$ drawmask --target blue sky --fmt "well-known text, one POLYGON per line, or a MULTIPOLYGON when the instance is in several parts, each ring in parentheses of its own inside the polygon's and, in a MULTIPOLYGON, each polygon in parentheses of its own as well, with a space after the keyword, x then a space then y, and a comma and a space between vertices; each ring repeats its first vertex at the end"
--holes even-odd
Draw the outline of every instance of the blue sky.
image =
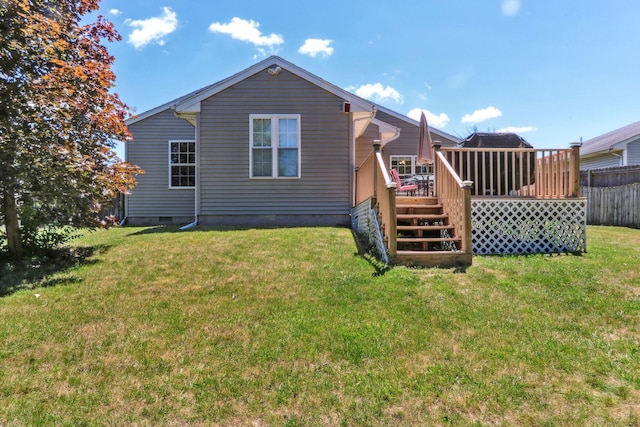
POLYGON ((581 138, 585 140, 640 120, 640 0, 407 0, 381 1, 375 0, 273 1, 102 0, 101 13, 114 23, 123 40, 108 46, 115 58, 116 89, 122 100, 139 113, 241 71, 274 53, 334 84, 418 120, 421 109, 427 113, 429 124, 462 139, 473 131, 515 131, 537 148, 562 148, 581 138))

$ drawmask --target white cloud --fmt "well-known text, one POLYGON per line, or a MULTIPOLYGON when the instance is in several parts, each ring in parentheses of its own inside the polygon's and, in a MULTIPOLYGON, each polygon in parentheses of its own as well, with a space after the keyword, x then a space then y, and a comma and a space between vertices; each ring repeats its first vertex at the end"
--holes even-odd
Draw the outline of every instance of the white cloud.
POLYGON ((259 23, 252 20, 248 21, 237 17, 235 17, 228 23, 212 23, 209 27, 209 31, 216 33, 220 33, 229 35, 235 39, 248 42, 256 46, 260 46, 273 47, 284 43, 284 39, 281 35, 273 33, 267 36, 263 35, 259 29, 260 25, 259 23))
POLYGON ((402 104, 404 100, 400 93, 390 86, 385 87, 380 83, 373 84, 366 84, 357 88, 352 86, 345 89, 353 92, 357 95, 366 99, 372 100, 375 102, 383 102, 387 100, 394 100, 398 104, 402 104))
POLYGON ((502 116, 502 112, 498 109, 492 106, 480 110, 476 110, 471 114, 465 114, 462 118, 462 123, 477 123, 493 118, 502 116))
POLYGON ((501 129, 496 130, 496 132, 501 133, 522 133, 533 132, 537 131, 537 127, 532 126, 520 127, 508 126, 510 127, 499 128, 501 129))
POLYGON ((449 123, 450 119, 446 113, 442 113, 438 115, 436 115, 430 111, 418 108, 414 108, 407 113, 407 116, 419 122, 421 115, 421 113, 424 112, 428 123, 430 127, 432 126, 436 128, 444 128, 449 123))
POLYGON ((113 8, 114 9, 110 9, 109 12, 110 15, 117 16, 122 14, 122 11, 121 11, 117 9, 113 8))
POLYGON ((164 7, 162 15, 157 17, 152 17, 147 19, 137 20, 127 20, 126 23, 131 27, 135 28, 129 35, 128 42, 138 49, 145 47, 149 43, 154 42, 161 46, 165 44, 164 37, 176 30, 178 22, 176 13, 172 11, 169 7, 164 7))
POLYGON ((321 39, 315 39, 311 38, 306 40, 304 44, 299 48, 298 52, 302 54, 306 54, 312 57, 316 57, 319 53, 320 54, 325 57, 329 56, 333 54, 334 48, 329 45, 333 42, 333 40, 321 39))
POLYGON ((514 16, 519 12, 521 5, 521 4, 520 0, 503 0, 501 5, 501 9, 504 16, 514 16))

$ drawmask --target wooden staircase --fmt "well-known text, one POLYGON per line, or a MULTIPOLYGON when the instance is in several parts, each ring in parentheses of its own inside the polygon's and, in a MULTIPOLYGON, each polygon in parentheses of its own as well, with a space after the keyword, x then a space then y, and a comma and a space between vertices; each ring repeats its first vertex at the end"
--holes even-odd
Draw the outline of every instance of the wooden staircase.
POLYGON ((456 236, 447 214, 443 213, 443 208, 436 197, 404 197, 400 196, 396 198, 397 244, 397 250, 395 258, 392 262, 399 264, 429 267, 451 267, 471 265, 471 253, 465 253, 460 250, 462 241, 461 236, 456 236))

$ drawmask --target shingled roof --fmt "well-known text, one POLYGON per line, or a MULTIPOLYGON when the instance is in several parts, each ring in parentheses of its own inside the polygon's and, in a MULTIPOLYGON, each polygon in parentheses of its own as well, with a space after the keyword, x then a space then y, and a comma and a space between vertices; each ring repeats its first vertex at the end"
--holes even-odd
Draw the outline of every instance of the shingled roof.
POLYGON ((473 133, 465 139, 460 142, 459 146, 466 148, 534 148, 521 137, 514 133, 473 133))
POLYGON ((604 134, 588 140, 584 142, 580 150, 582 156, 594 153, 611 150, 612 149, 622 149, 625 147, 619 146, 640 137, 640 121, 639 121, 623 127, 604 134))

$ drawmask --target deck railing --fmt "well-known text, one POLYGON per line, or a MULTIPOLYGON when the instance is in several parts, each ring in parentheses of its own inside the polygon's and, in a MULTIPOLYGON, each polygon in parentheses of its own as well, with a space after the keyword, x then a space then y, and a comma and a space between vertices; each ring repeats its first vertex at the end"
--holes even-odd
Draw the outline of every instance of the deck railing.
POLYGON ((396 183, 392 180, 386 167, 381 153, 379 144, 374 144, 374 150, 359 167, 356 172, 355 200, 357 204, 369 199, 373 199, 373 203, 377 209, 379 217, 380 225, 387 239, 386 243, 390 258, 395 256, 397 252, 396 209, 396 183))
POLYGON ((436 149, 435 162, 435 176, 436 188, 435 192, 443 207, 443 212, 449 216, 450 223, 454 228, 454 235, 461 238, 461 246, 460 250, 464 252, 471 252, 472 248, 471 231, 471 182, 462 180, 447 159, 444 153, 436 149))
POLYGON ((441 152, 458 176, 464 181, 472 181, 471 194, 475 196, 502 197, 568 198, 579 197, 579 144, 569 149, 538 149, 516 148, 496 149, 474 148, 443 148, 441 152))

